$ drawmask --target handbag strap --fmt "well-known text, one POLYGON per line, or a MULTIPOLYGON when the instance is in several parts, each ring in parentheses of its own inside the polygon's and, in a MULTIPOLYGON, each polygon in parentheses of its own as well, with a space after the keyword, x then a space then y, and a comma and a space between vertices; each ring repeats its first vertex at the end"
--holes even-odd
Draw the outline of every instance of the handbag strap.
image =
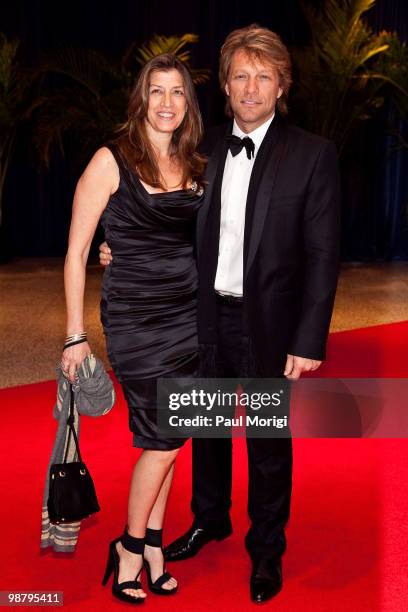
POLYGON ((71 439, 71 435, 73 436, 79 461, 82 463, 82 459, 80 451, 79 444, 77 436, 74 425, 75 423, 74 411, 75 401, 73 389, 71 384, 69 384, 70 388, 70 410, 69 415, 67 421, 67 425, 69 430, 65 453, 63 463, 67 463, 67 461, 70 445, 71 439))

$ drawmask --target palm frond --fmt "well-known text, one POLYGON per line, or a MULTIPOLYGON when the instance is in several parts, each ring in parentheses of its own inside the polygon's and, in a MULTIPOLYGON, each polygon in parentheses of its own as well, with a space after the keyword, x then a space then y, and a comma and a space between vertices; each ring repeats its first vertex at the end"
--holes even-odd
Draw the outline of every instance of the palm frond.
MULTIPOLYGON (((26 110, 26 116, 32 118, 35 126, 33 140, 41 161, 49 166, 52 149, 55 145, 63 152, 65 139, 72 134, 78 134, 78 149, 95 148, 107 134, 112 134, 116 126, 125 121, 127 103, 135 75, 131 65, 131 59, 137 56, 141 63, 143 57, 147 61, 152 55, 166 51, 174 53, 188 66, 190 62, 190 52, 184 47, 188 44, 197 42, 198 38, 196 34, 186 34, 180 37, 176 36, 165 37, 156 35, 145 45, 139 49, 134 42, 129 48, 121 63, 112 62, 97 51, 71 47, 62 48, 44 57, 38 66, 33 79, 40 83, 41 94, 36 96, 26 110)), ((194 82, 201 83, 209 79, 209 70, 192 70, 194 82)))
POLYGON ((209 69, 194 69, 190 68, 190 72, 192 76, 193 81, 195 85, 199 85, 203 84, 209 80, 211 75, 211 70, 209 69))
POLYGON ((0 32, 0 91, 2 94, 9 89, 13 81, 14 64, 19 46, 19 41, 15 40, 8 40, 4 34, 0 32))
POLYGON ((190 58, 190 51, 184 49, 186 45, 198 43, 198 35, 191 33, 187 33, 181 36, 163 36, 154 34, 150 40, 139 48, 136 58, 140 65, 144 65, 149 60, 158 55, 165 53, 170 53, 174 54, 182 61, 188 65, 190 58))
POLYGON ((19 41, 15 40, 8 40, 4 34, 0 33, 0 129, 9 129, 16 123, 18 116, 18 106, 20 99, 18 87, 19 81, 19 75, 17 54, 19 49, 19 41))
POLYGON ((2 209, 3 191, 5 180, 11 157, 13 153, 17 130, 21 116, 19 105, 20 101, 19 90, 16 85, 19 83, 19 63, 18 58, 19 40, 9 40, 4 34, 0 32, 0 227, 2 223, 2 209))
MULTIPOLYGON (((134 47, 136 61, 142 66, 147 62, 158 55, 165 53, 171 53, 177 56, 177 58, 187 66, 190 70, 195 84, 202 84, 209 80, 211 71, 207 69, 195 69, 191 68, 191 55, 190 50, 185 48, 188 44, 194 44, 198 42, 199 38, 195 33, 187 33, 181 36, 162 36, 155 34, 147 43, 136 49, 134 47)), ((129 58, 130 54, 129 52, 126 57, 129 58)))
POLYGON ((303 7, 310 26, 311 42, 306 48, 293 50, 294 61, 299 77, 293 105, 298 107, 305 126, 327 137, 335 140, 340 150, 345 146, 355 126, 373 115, 384 102, 384 94, 387 88, 397 96, 400 109, 406 107, 408 86, 403 66, 408 64, 406 52, 396 35, 386 32, 375 33, 364 20, 366 12, 375 5, 375 0, 324 0, 317 8, 303 7))
POLYGON ((95 50, 89 49, 70 47, 65 47, 59 49, 48 55, 43 57, 36 70, 37 76, 41 74, 52 74, 64 76, 81 85, 96 97, 100 96, 104 75, 115 75, 116 73, 111 61, 107 60, 104 56, 95 50))

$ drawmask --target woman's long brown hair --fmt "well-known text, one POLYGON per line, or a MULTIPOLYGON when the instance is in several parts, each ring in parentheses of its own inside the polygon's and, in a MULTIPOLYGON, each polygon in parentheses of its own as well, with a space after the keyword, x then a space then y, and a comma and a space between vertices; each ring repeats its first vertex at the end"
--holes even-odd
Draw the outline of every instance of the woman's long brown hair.
POLYGON ((170 154, 177 160, 182 170, 182 188, 186 189, 191 181, 196 181, 201 187, 206 163, 206 159, 197 152, 197 148, 202 136, 203 127, 193 82, 189 71, 186 67, 175 55, 167 53, 152 58, 142 69, 131 91, 128 108, 128 120, 121 128, 119 137, 115 140, 122 156, 130 166, 146 184, 166 190, 158 165, 154 149, 148 138, 145 123, 148 111, 150 79, 153 71, 167 71, 175 69, 179 72, 183 80, 187 106, 187 112, 182 122, 173 135, 170 154))

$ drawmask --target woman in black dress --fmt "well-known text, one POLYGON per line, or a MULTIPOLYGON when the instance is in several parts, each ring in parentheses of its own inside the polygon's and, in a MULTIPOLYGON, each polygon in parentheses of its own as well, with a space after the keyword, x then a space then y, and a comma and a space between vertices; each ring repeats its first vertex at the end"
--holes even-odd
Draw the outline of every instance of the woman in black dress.
POLYGON ((62 357, 63 368, 70 380, 74 380, 76 368, 91 350, 84 334, 83 307, 86 261, 97 224, 101 219, 114 261, 105 271, 102 290, 101 315, 110 360, 115 373, 122 385, 129 409, 129 426, 134 435, 134 446, 144 449, 135 466, 130 489, 127 528, 122 536, 110 543, 104 585, 114 571, 112 591, 117 598, 134 603, 142 603, 146 596, 139 579, 144 562, 150 591, 160 594, 171 594, 177 590, 177 582, 165 571, 161 542, 163 519, 176 456, 184 440, 164 438, 157 427, 156 384, 158 377, 190 377, 195 375, 197 362, 196 309, 196 266, 193 253, 195 218, 203 196, 202 178, 206 162, 196 151, 202 130, 201 119, 191 77, 184 65, 170 53, 151 59, 141 72, 130 96, 128 120, 115 141, 97 151, 79 181, 76 189, 65 270, 65 285, 67 308, 67 344, 62 357))

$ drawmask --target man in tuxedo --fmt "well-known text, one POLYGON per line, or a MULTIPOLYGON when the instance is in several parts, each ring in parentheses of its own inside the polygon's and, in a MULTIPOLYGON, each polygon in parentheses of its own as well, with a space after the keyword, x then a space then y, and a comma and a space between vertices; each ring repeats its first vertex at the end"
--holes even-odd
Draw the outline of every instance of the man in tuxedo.
MULTIPOLYGON (((315 370, 325 358, 325 349, 337 283, 339 251, 339 181, 336 152, 333 143, 290 125, 285 119, 287 97, 291 83, 291 66, 289 54, 279 37, 268 29, 253 25, 232 32, 222 46, 220 60, 220 81, 232 121, 207 133, 203 147, 208 156, 206 200, 199 213, 197 232, 197 250, 199 278, 198 322, 202 375, 225 377, 286 377, 294 381, 305 371, 315 370)), ((252 563, 250 590, 252 602, 263 602, 277 594, 282 586, 281 558, 286 548, 284 529, 289 517, 292 477, 292 444, 290 438, 247 438, 249 476, 248 509, 251 525, 245 541, 252 563)), ((232 533, 230 518, 232 469, 232 443, 230 439, 200 439, 193 439, 193 486, 192 509, 195 518, 191 528, 165 550, 166 560, 173 561, 193 557, 208 542, 225 538, 232 533)))
MULTIPOLYGON (((231 32, 222 47, 220 61, 220 84, 226 95, 227 109, 234 119, 230 123, 209 133, 204 143, 208 156, 206 201, 199 214, 197 244, 199 275, 199 338, 202 363, 209 366, 215 362, 215 375, 227 377, 252 376, 298 378, 302 372, 316 369, 325 357, 325 348, 337 284, 339 239, 339 186, 336 151, 333 143, 286 124, 286 100, 291 82, 290 57, 279 36, 255 25, 231 32)), ((252 560, 251 597, 254 602, 265 601, 277 593, 282 585, 281 558, 286 546, 284 528, 289 516, 291 491, 292 447, 290 438, 247 438, 249 470, 248 508, 251 524, 246 540, 246 546, 252 560)), ((184 559, 194 555, 210 540, 220 540, 232 533, 230 520, 232 443, 227 439, 193 439, 193 488, 192 509, 196 519, 188 532, 167 547, 165 553, 168 560, 184 559)), ((210 366, 204 374, 213 374, 210 366)))

